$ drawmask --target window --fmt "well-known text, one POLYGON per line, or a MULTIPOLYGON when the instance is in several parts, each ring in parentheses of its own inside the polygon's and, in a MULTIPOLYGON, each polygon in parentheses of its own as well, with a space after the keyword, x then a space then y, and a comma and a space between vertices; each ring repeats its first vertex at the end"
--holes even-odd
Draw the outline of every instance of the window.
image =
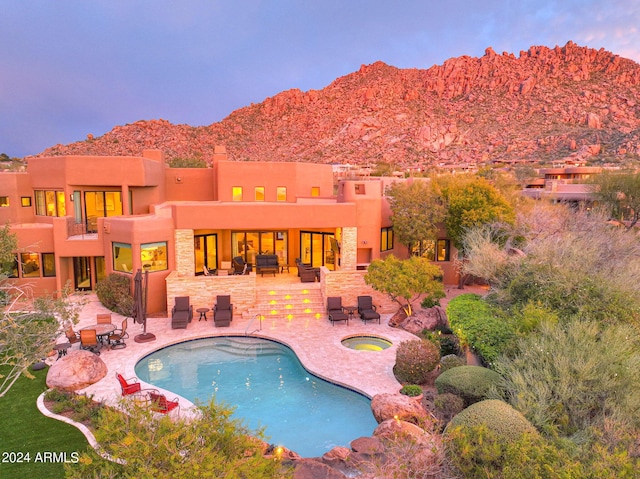
POLYGON ((450 261, 450 240, 446 239, 440 239, 436 241, 430 240, 425 240, 415 243, 412 248, 412 254, 415 256, 421 256, 433 261, 450 261))
POLYGON ((36 215, 47 216, 66 216, 66 209, 65 196, 63 191, 35 190, 36 215))
POLYGON ((18 278, 18 255, 14 254, 13 260, 11 260, 5 263, 0 264, 0 272, 6 275, 10 278, 18 278))
POLYGON ((9 207, 9 197, 7 196, 0 196, 0 207, 9 207))
POLYGON ((202 235, 194 235, 194 242, 195 266, 195 274, 198 275, 205 274, 205 268, 211 273, 217 270, 217 266, 218 262, 217 257, 217 234, 206 234, 202 235))
POLYGON ((277 201, 280 202, 286 202, 287 200, 287 188, 285 187, 277 187, 277 201))
POLYGON ((22 207, 31 207, 32 204, 31 197, 21 197, 21 203, 22 207))
POLYGON ((232 200, 235 201, 242 201, 243 197, 243 191, 242 187, 232 187, 232 200))
POLYGON ((311 188, 311 196, 314 197, 319 197, 320 195, 320 187, 316 186, 312 187, 311 188))
POLYGON ((114 242, 112 243, 113 263, 113 271, 119 271, 128 273, 132 273, 133 266, 132 261, 132 251, 131 244, 127 244, 123 243, 114 242))
POLYGON ((386 227, 381 229, 381 242, 380 251, 387 251, 393 249, 393 227, 386 227))
POLYGON ((43 275, 45 277, 56 277, 55 257, 54 253, 42 253, 43 275))
POLYGON ((167 270, 167 242, 159 242, 153 243, 141 244, 141 262, 142 266, 145 271, 160 271, 167 270))
POLYGON ((265 201, 265 188, 263 187, 255 187, 255 201, 265 201))
POLYGON ((38 253, 21 253, 22 271, 22 276, 26 278, 29 277, 40 277, 40 261, 38 253))
POLYGON ((355 194, 362 195, 366 194, 365 193, 365 185, 363 184, 355 184, 355 194))

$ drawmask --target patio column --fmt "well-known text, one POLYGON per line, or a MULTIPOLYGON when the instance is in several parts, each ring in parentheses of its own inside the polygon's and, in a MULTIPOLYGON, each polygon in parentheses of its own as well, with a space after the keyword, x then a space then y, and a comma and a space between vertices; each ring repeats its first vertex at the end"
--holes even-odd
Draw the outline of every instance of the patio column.
POLYGON ((175 229, 175 246, 176 268, 177 273, 182 276, 194 276, 194 260, 195 256, 194 245, 194 235, 193 230, 187 229, 175 229))
POLYGON ((342 227, 341 244, 340 254, 341 258, 340 269, 345 270, 356 270, 357 256, 357 227, 342 227))

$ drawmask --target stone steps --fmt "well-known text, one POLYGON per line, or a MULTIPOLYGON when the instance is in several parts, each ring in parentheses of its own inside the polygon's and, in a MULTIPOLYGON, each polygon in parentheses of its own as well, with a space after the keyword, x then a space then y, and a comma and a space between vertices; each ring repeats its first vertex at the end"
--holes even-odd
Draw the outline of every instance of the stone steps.
POLYGON ((260 315, 270 319, 318 318, 326 316, 324 301, 319 287, 284 287, 266 289, 257 291, 256 307, 250 308, 246 314, 251 318, 260 315))

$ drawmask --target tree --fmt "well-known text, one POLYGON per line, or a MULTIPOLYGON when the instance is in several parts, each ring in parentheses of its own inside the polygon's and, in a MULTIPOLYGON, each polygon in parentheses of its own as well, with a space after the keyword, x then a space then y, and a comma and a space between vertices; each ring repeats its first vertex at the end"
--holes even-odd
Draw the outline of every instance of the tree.
POLYGON ((407 260, 400 260, 390 254, 383 260, 374 260, 370 265, 364 278, 366 283, 376 290, 388 294, 391 299, 399 304, 409 317, 413 312, 412 303, 424 294, 437 301, 445 296, 443 285, 441 281, 442 272, 439 266, 433 264, 424 258, 412 256, 407 260), (399 299, 405 299, 404 303, 399 299))
POLYGON ((159 416, 143 406, 136 405, 135 401, 122 405, 122 409, 104 408, 97 422, 95 430, 96 438, 105 452, 119 462, 105 461, 91 448, 80 456, 79 463, 66 466, 66 477, 83 478, 127 477, 144 479, 185 478, 250 478, 261 479, 290 477, 278 458, 270 459, 263 455, 263 443, 258 439, 263 433, 249 431, 239 420, 231 418, 232 409, 218 405, 212 399, 208 404, 200 407, 195 413, 175 419, 165 415, 159 416))
POLYGON ((501 223, 512 224, 515 220, 515 213, 513 208, 501 193, 485 179, 473 176, 449 176, 447 177, 439 177, 434 185, 444 199, 446 207, 446 214, 444 220, 448 236, 456 247, 464 253, 464 244, 463 240, 465 232, 469 228, 492 223, 501 223))
POLYGON ((171 168, 206 168, 207 166, 206 161, 199 157, 177 157, 167 161, 167 165, 171 168))
POLYGON ((613 217, 621 221, 629 221, 626 226, 628 230, 634 227, 636 223, 640 220, 640 173, 628 172, 619 173, 607 172, 603 172, 600 174, 593 176, 590 183, 592 192, 597 200, 604 206, 613 217))
POLYGON ((394 234, 398 241, 408 246, 410 250, 414 244, 426 240, 437 240, 438 228, 445 215, 443 202, 431 185, 430 181, 419 181, 413 180, 412 182, 400 183, 395 183, 388 187, 386 191, 392 213, 391 218, 394 230, 394 234))
MULTIPOLYGON (((70 290, 68 284, 58 300, 51 297, 31 298, 29 287, 18 287, 11 282, 3 272, 0 276, 0 290, 2 294, 3 308, 0 318, 0 397, 4 396, 21 374, 31 377, 28 368, 33 362, 45 356, 51 350, 55 337, 59 334, 64 323, 77 321, 79 310, 85 304, 81 301, 68 302, 70 290)), ((7 225, 0 229, 0 265, 13 264, 17 240, 7 225)))

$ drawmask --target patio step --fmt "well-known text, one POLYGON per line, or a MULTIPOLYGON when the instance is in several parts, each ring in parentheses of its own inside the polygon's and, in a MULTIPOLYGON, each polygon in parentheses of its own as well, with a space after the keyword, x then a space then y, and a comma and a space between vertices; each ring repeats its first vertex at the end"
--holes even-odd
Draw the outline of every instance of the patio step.
POLYGON ((248 314, 251 318, 259 314, 270 319, 317 318, 326 316, 324 303, 321 292, 319 288, 299 288, 293 288, 265 289, 257 291, 256 307, 249 309, 248 314))

